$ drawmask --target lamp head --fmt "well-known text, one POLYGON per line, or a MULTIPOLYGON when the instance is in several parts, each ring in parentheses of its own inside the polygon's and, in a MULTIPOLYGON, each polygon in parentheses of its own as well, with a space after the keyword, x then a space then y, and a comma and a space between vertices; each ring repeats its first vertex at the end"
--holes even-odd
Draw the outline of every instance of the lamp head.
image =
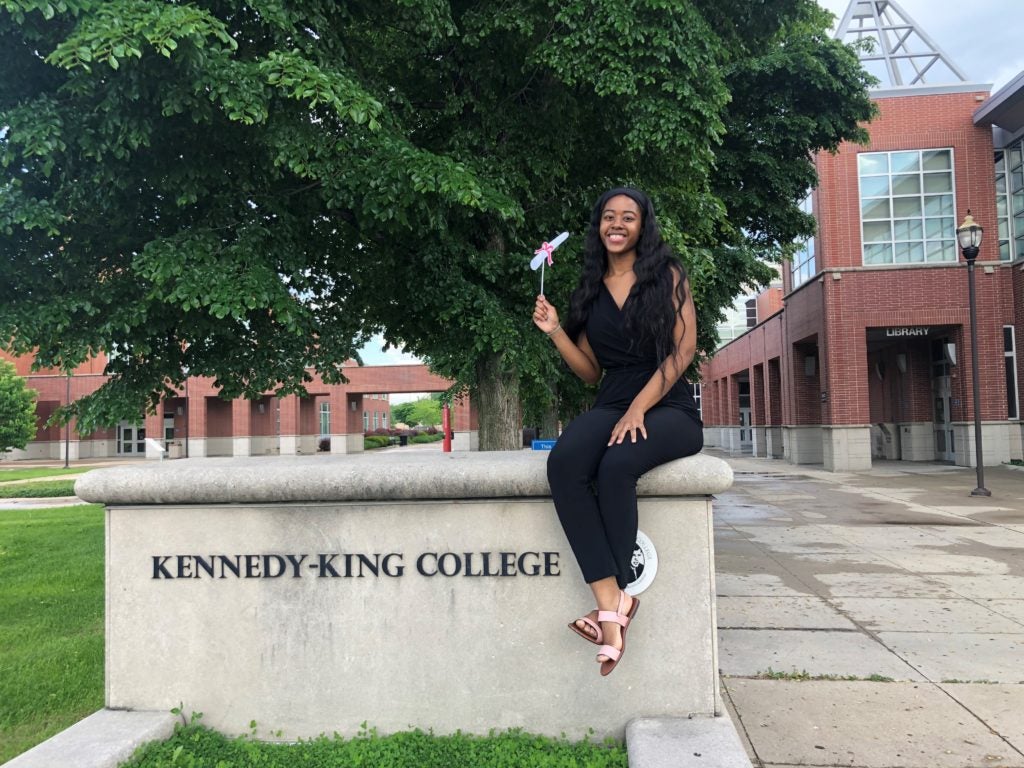
POLYGON ((962 224, 956 230, 958 241, 961 248, 967 261, 973 263, 978 253, 982 241, 983 229, 980 225, 976 224, 968 209, 967 214, 962 224))

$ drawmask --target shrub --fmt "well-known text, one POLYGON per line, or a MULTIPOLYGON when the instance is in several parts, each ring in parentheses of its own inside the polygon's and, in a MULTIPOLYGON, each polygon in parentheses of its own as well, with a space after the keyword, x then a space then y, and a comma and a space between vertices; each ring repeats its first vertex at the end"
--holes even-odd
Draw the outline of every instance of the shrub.
POLYGON ((410 442, 418 444, 427 443, 431 443, 443 440, 443 434, 434 432, 434 434, 417 434, 410 438, 410 442))
POLYGON ((364 437, 364 450, 370 450, 387 446, 390 442, 390 438, 385 435, 369 435, 364 437))

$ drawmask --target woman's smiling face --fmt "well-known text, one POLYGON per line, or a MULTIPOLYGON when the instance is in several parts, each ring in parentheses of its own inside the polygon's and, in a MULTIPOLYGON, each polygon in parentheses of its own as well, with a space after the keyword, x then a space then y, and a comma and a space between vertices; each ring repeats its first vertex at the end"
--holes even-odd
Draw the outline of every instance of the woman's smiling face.
POLYGON ((626 195, 618 195, 609 199, 602 212, 599 231, 601 240, 609 255, 622 255, 634 250, 640 237, 642 226, 642 218, 638 203, 626 195))

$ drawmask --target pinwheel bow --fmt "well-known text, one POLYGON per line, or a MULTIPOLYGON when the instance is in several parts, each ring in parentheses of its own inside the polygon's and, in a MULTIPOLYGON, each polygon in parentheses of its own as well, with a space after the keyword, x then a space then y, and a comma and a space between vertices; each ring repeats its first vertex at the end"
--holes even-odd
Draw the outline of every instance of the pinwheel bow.
POLYGON ((552 252, 559 246, 569 237, 569 232, 563 232, 549 242, 545 242, 533 253, 535 254, 530 263, 531 269, 535 271, 540 267, 541 271, 540 292, 543 296, 544 290, 544 264, 553 265, 552 252))

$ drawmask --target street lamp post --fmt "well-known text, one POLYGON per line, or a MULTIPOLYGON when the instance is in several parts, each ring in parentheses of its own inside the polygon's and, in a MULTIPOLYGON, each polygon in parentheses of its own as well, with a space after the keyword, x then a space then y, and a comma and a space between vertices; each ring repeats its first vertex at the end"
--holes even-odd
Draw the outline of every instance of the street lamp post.
MULTIPOLYGON (((69 468, 70 430, 70 419, 66 422, 65 433, 65 444, 64 451, 65 455, 64 468, 69 468)), ((71 373, 69 370, 66 375, 66 396, 65 401, 66 405, 70 406, 71 398, 71 373)))
POLYGON ((977 487, 970 492, 972 496, 991 496, 991 492, 985 487, 984 478, 980 406, 980 388, 978 355, 974 264, 977 257, 982 239, 983 228, 975 223, 969 209, 964 221, 956 231, 960 247, 967 262, 969 294, 971 344, 972 350, 972 370, 976 456, 977 487))

